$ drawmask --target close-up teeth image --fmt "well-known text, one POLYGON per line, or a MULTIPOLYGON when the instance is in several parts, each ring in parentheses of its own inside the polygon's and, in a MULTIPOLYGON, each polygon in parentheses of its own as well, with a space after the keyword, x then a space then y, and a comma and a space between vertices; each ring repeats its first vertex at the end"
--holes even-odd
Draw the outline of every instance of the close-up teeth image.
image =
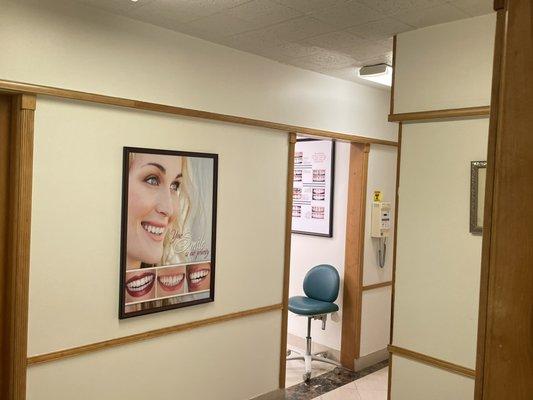
POLYGON ((179 290, 182 288, 185 277, 185 273, 181 272, 180 273, 168 274, 169 275, 158 276, 157 280, 158 280, 160 288, 167 292, 174 292, 179 290))
POLYGON ((206 269, 202 269, 204 270, 197 271, 189 274, 189 279, 191 283, 196 284, 198 283, 206 277, 209 273, 210 272, 206 269))
POLYGON ((139 276, 134 276, 128 279, 126 283, 126 290, 129 295, 133 297, 139 297, 143 296, 151 291, 155 281, 155 275, 153 272, 149 272, 139 276))
POLYGON ((140 224, 143 228, 145 230, 148 232, 158 236, 162 235, 165 231, 165 228, 163 227, 158 227, 144 222, 140 224))

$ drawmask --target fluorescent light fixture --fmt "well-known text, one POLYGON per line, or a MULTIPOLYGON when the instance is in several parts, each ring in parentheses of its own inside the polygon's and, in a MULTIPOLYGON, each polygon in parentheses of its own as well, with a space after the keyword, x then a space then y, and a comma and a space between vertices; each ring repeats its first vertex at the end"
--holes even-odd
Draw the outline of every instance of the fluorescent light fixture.
POLYGON ((368 80, 382 85, 388 86, 392 86, 392 69, 389 65, 385 64, 379 64, 375 65, 369 66, 364 66, 360 68, 358 72, 358 76, 362 79, 368 80))

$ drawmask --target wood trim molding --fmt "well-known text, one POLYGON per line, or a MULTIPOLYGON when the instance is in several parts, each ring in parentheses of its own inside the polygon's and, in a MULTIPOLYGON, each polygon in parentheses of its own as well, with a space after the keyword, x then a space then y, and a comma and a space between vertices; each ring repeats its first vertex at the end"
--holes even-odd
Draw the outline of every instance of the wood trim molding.
POLYGON ((294 166, 294 156, 297 133, 291 132, 289 136, 287 174, 285 228, 284 269, 283 275, 282 310, 281 335, 280 355, 279 364, 280 362, 279 373, 279 389, 285 389, 286 367, 286 362, 288 323, 288 304, 289 292, 290 264, 292 229, 292 214, 293 192, 294 166))
MULTIPOLYGON (((9 206, 10 164, 10 146, 12 110, 12 100, 11 96, 5 95, 0 95, 0 221, 8 221, 10 213, 9 206)), ((6 301, 8 300, 4 294, 9 286, 7 272, 8 274, 8 265, 4 262, 0 262, 0 269, 0 307, 0 393, 8 393, 9 371, 10 361, 8 357, 10 330, 6 301)), ((6 260, 8 252, 7 247, 8 238, 10 233, 9 224, 3 222, 0 226, 0 260, 6 260)))
POLYGON ((118 338, 103 341, 76 347, 39 355, 32 356, 27 358, 27 365, 29 366, 58 360, 115 347, 159 337, 175 333, 233 320, 282 309, 282 304, 275 304, 273 305, 237 312, 172 326, 149 331, 118 338))
POLYGON ((390 97, 390 115, 394 115, 394 102, 395 86, 396 70, 397 48, 397 35, 393 35, 393 42, 392 63, 392 81, 390 97))
POLYGON ((480 107, 475 107, 451 109, 447 109, 426 111, 406 113, 390 114, 388 118, 389 122, 412 122, 428 120, 447 119, 467 118, 472 117, 488 117, 490 113, 490 106, 478 106, 480 107))
POLYGON ((506 14, 505 11, 498 11, 497 16, 495 39, 495 46, 493 64, 493 73, 491 103, 492 112, 490 118, 488 141, 487 163, 483 226, 482 258, 481 267, 477 344, 476 367, 477 373, 474 398, 477 400, 482 400, 484 369, 485 343, 486 326, 487 318, 489 275, 489 262, 492 220, 493 194, 495 171, 496 138, 498 123, 500 95, 500 84, 503 62, 503 56, 505 45, 506 14))
POLYGON ((26 396, 26 371, 28 316, 29 279, 31 226, 32 184, 33 148, 35 96, 27 94, 13 95, 12 114, 12 125, 10 143, 9 209, 7 251, 7 290, 6 297, 8 333, 8 359, 9 369, 8 398, 12 400, 24 400, 26 396))
POLYGON ((527 206, 527 199, 533 198, 533 137, 530 132, 533 121, 533 81, 524 78, 524 72, 529 71, 533 62, 533 3, 529 0, 506 1, 507 10, 498 11, 495 47, 495 62, 493 80, 493 111, 489 128, 489 143, 485 209, 483 231, 482 266, 479 315, 478 356, 477 362, 479 375, 476 380, 475 398, 479 400, 520 399, 530 398, 533 391, 533 295, 533 272, 531 261, 533 242, 533 210, 527 206))
POLYGON ((392 281, 385 281, 387 282, 382 282, 374 284, 363 286, 362 289, 364 291, 368 291, 373 290, 379 288, 385 287, 392 286, 392 281))
MULTIPOLYGON (((402 139, 403 122, 400 122, 398 128, 398 144, 397 159, 396 178, 395 201, 394 224, 393 258, 392 273, 391 307, 390 332, 390 343, 394 342, 393 341, 394 308, 395 294, 396 263, 397 255, 397 242, 398 222, 399 200, 400 172, 401 161, 402 139)), ((392 371, 393 365, 392 357, 390 357, 388 371, 388 395, 387 399, 391 400, 392 371)))
POLYGON ((445 361, 420 353, 416 352, 393 345, 389 345, 388 349, 391 354, 402 357, 417 361, 432 366, 454 373, 459 374, 471 378, 475 378, 476 374, 475 370, 445 361))
POLYGON ((296 132, 302 135, 334 139, 348 142, 378 144, 393 146, 398 144, 393 141, 370 138, 362 136, 304 127, 236 116, 216 113, 193 109, 173 106, 136 100, 78 91, 12 81, 4 80, 0 80, 0 90, 22 93, 35 94, 89 102, 170 114, 190 117, 265 128, 284 132, 296 132))
POLYGON ((350 370, 354 370, 354 360, 359 357, 360 349, 363 273, 366 200, 369 145, 351 143, 350 155, 346 231, 345 260, 342 321, 341 342, 341 364, 350 370))

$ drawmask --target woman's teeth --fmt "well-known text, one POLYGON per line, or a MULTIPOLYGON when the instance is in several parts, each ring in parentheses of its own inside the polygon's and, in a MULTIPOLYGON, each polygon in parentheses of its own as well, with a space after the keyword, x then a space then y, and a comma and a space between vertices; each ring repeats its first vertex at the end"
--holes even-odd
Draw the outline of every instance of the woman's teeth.
POLYGON ((154 278, 153 274, 141 278, 128 283, 127 286, 129 290, 134 292, 136 291, 140 291, 144 290, 147 286, 151 284, 154 278))
POLYGON ((159 280, 162 285, 170 287, 177 286, 184 278, 184 274, 177 274, 179 275, 163 276, 159 277, 159 280))
POLYGON ((143 229, 150 233, 154 234, 159 236, 162 235, 165 230, 165 228, 163 227, 158 227, 145 223, 141 223, 143 229))
POLYGON ((190 282, 194 284, 198 283, 203 279, 209 274, 209 270, 204 269, 204 270, 197 271, 189 274, 189 278, 190 282))

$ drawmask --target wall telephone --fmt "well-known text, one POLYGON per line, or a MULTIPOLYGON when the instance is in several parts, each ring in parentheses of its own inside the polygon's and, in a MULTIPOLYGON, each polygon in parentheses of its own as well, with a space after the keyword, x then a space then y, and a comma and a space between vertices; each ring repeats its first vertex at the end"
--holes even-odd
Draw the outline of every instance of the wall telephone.
POLYGON ((371 238, 379 238, 378 259, 379 266, 383 268, 385 264, 386 252, 387 247, 386 244, 386 238, 389 237, 391 228, 391 206, 390 202, 374 201, 372 204, 371 227, 371 238))

